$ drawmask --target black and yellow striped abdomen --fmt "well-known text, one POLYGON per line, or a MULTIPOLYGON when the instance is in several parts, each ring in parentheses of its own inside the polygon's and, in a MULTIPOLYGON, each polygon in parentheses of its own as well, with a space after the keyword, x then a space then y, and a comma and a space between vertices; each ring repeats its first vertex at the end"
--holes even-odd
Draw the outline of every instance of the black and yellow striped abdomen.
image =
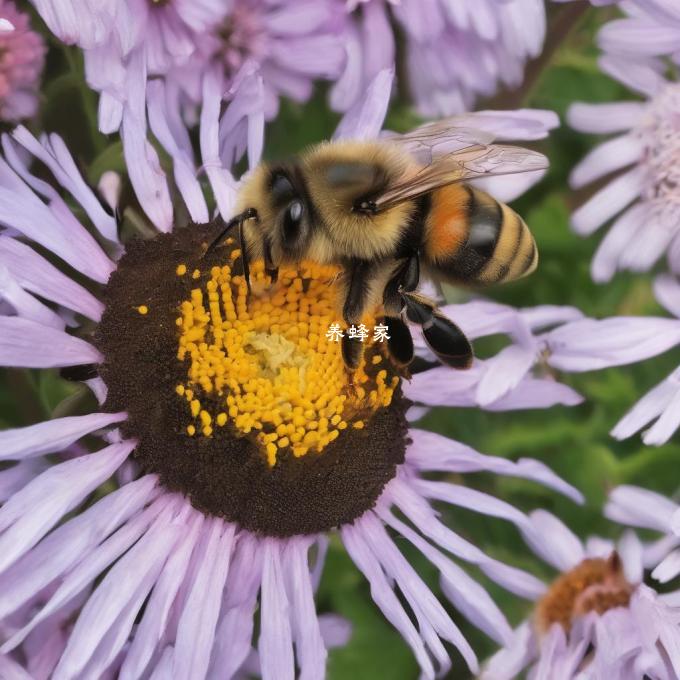
POLYGON ((424 242, 424 255, 429 266, 444 279, 454 283, 492 284, 516 279, 531 273, 537 265, 538 254, 535 242, 526 224, 517 213, 485 192, 464 184, 456 184, 434 191, 431 195, 431 207, 425 223, 424 242))

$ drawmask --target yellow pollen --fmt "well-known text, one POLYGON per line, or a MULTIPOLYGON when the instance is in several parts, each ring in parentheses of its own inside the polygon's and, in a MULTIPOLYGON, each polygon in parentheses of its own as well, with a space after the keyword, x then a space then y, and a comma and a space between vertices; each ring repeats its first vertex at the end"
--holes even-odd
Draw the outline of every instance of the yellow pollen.
POLYGON ((182 276, 186 274, 187 270, 187 268, 185 264, 181 264, 177 266, 176 271, 177 276, 182 276))
POLYGON ((192 272, 192 279, 196 280, 196 279, 200 278, 201 274, 200 270, 196 269, 192 272))
POLYGON ((145 305, 141 305, 136 308, 139 314, 142 315, 146 315, 148 312, 149 311, 147 306, 145 305))
MULTIPOLYGON (((187 406, 187 417, 194 422, 187 426, 187 434, 221 436, 213 429, 227 427, 231 436, 248 437, 256 444, 271 467, 285 449, 297 457, 319 453, 349 426, 363 430, 375 411, 390 404, 400 378, 384 369, 380 370, 382 344, 366 338, 365 358, 352 376, 352 387, 341 353, 341 344, 327 337, 329 327, 341 321, 336 286, 331 285, 337 274, 337 268, 304 263, 297 269, 282 268, 274 285, 265 274, 263 262, 254 262, 251 267, 251 295, 242 275, 233 273, 233 266, 241 251, 233 249, 226 262, 205 272, 200 287, 193 288, 179 307, 177 359, 186 366, 186 380, 175 389, 187 406)), ((368 327, 375 325, 375 319, 369 316, 361 321, 368 327)), ((192 279, 201 278, 201 271, 194 270, 192 279)))

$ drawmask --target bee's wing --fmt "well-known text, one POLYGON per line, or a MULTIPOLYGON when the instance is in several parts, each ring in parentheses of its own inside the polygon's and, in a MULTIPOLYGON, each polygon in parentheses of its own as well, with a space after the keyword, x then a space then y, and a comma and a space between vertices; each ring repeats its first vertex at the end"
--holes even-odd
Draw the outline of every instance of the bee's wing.
POLYGON ((430 165, 436 158, 460 151, 469 150, 475 147, 486 146, 495 139, 492 133, 476 129, 464 127, 455 127, 456 117, 425 124, 405 134, 388 133, 383 139, 391 144, 397 145, 411 155, 422 165, 430 165))
POLYGON ((398 180, 384 188, 379 195, 371 198, 376 211, 384 210, 402 202, 430 192, 440 187, 452 184, 491 176, 526 172, 547 169, 549 160, 542 154, 519 147, 499 145, 470 144, 469 146, 434 157, 431 162, 414 174, 402 180, 398 180))

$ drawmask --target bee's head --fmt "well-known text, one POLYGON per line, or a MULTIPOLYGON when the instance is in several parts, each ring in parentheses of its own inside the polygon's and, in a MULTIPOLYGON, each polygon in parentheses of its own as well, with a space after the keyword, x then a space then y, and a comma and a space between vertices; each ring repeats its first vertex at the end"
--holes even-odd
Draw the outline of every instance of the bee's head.
POLYGON ((240 211, 251 209, 257 214, 257 220, 253 220, 246 229, 251 257, 262 257, 267 265, 279 266, 282 262, 291 262, 301 260, 306 254, 311 233, 311 208, 298 169, 293 165, 281 165, 270 167, 262 164, 248 179, 241 190, 239 204, 240 211))

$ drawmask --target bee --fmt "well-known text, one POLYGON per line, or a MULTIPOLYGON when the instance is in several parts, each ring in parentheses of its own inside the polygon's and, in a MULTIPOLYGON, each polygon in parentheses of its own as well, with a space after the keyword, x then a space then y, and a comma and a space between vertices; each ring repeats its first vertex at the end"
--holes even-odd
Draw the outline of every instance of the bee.
MULTIPOLYGON (((405 135, 394 135, 373 141, 333 141, 317 144, 290 161, 260 164, 244 182, 238 196, 236 216, 228 222, 207 250, 219 246, 231 229, 238 228, 245 279, 249 280, 249 261, 260 258, 273 282, 281 265, 297 263, 304 259, 340 266, 344 322, 349 326, 360 323, 366 311, 381 308, 388 331, 388 351, 398 365, 406 367, 413 358, 414 346, 405 318, 421 327, 426 342, 443 363, 456 368, 469 368, 473 359, 472 346, 459 327, 441 313, 434 302, 416 291, 423 272, 440 283, 488 285, 524 277, 536 268, 538 257, 536 244, 525 222, 516 212, 469 182, 490 176, 546 169, 548 161, 542 154, 517 147, 492 144, 491 134, 453 126, 450 120, 425 125, 405 135)), ((342 354, 347 368, 356 369, 361 359, 362 345, 346 333, 342 340, 342 354)))

